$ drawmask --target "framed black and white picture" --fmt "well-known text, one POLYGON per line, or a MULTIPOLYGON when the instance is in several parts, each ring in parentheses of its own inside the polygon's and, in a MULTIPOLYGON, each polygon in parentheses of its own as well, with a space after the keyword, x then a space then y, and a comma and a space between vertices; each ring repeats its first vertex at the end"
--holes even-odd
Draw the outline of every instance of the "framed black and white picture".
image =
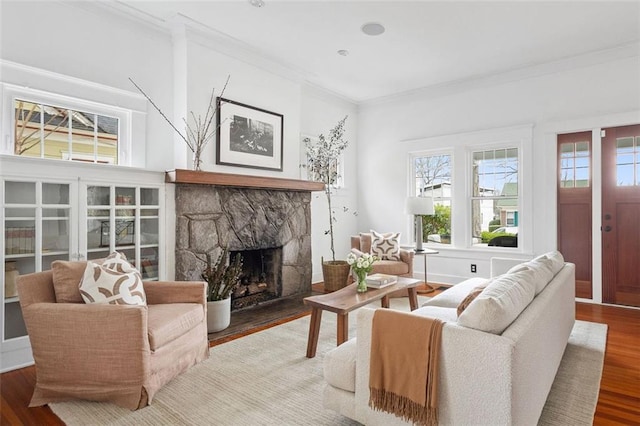
POLYGON ((283 171, 283 115, 230 100, 218 97, 216 164, 283 171))

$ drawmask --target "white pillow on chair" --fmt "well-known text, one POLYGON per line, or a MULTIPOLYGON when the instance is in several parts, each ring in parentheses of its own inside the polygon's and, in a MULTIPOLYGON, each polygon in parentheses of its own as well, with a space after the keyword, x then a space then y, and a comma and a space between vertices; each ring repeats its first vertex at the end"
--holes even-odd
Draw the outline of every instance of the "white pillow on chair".
POLYGON ((400 260, 400 233, 389 233, 381 234, 371 229, 372 238, 371 249, 371 253, 381 260, 400 260))
POLYGON ((88 260, 83 277, 79 287, 80 293, 86 304, 94 303, 126 305, 146 305, 146 297, 143 286, 140 272, 128 262, 123 254, 114 252, 105 259, 103 264, 97 264, 88 260))

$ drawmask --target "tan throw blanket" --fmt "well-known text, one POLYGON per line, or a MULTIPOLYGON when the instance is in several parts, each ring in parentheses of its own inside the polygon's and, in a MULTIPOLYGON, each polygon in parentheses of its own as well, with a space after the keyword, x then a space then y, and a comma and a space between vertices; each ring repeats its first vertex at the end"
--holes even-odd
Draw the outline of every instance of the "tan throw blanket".
POLYGON ((443 324, 440 320, 387 309, 378 309, 374 314, 372 326, 372 341, 370 359, 370 393, 369 406, 376 410, 392 413, 405 420, 422 425, 436 425, 438 421, 437 414, 437 394, 439 354, 443 324))

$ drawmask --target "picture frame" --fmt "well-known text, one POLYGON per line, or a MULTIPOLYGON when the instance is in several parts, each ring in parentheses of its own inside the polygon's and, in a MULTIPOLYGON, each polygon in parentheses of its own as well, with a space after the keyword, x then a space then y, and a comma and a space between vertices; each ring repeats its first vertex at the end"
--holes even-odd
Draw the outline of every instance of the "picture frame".
POLYGON ((218 97, 217 102, 218 112, 216 122, 217 129, 216 150, 216 164, 250 168, 283 171, 283 129, 284 119, 283 115, 224 98, 218 97))

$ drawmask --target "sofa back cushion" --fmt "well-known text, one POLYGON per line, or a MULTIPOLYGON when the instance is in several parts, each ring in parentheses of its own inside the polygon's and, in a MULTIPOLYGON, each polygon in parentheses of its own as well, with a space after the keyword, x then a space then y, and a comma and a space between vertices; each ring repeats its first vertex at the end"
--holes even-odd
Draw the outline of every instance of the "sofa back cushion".
POLYGON ((486 287, 465 309, 458 318, 458 324, 462 326, 496 334, 501 334, 518 316, 534 298, 536 289, 534 274, 531 270, 523 270, 515 273, 501 275, 491 280, 486 287))
POLYGON ((507 273, 513 273, 525 270, 530 270, 533 272, 536 289, 535 295, 538 295, 554 277, 564 265, 564 259, 561 253, 557 251, 553 251, 539 256, 530 261, 516 265, 510 269, 507 273))

